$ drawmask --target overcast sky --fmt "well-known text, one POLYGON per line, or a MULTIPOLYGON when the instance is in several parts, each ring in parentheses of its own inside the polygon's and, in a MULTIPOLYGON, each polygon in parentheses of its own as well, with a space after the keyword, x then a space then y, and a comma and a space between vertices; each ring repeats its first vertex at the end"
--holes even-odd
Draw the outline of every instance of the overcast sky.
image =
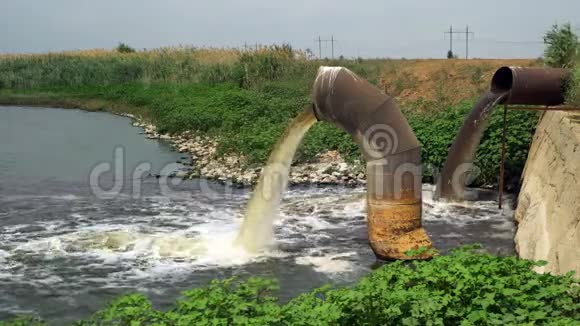
MULTIPOLYGON (((543 52, 542 35, 553 23, 571 22, 576 28, 580 28, 580 0, 489 0, 485 1, 461 0, 289 0, 283 1, 271 0, 0 0, 0 53, 13 52, 36 52, 96 48, 111 48, 123 41, 136 48, 149 48, 178 45, 242 47, 255 44, 288 43, 297 48, 310 48, 318 55, 318 44, 313 41, 320 35, 324 40, 334 36, 338 41, 335 45, 335 55, 397 58, 444 57, 449 47, 449 39, 444 33, 452 24, 455 29, 464 31, 467 24, 474 33, 470 41, 470 57, 493 58, 539 57, 543 52)), ((454 52, 460 56, 465 56, 465 35, 454 35, 454 52)), ((330 57, 330 43, 325 43, 322 55, 330 57)))

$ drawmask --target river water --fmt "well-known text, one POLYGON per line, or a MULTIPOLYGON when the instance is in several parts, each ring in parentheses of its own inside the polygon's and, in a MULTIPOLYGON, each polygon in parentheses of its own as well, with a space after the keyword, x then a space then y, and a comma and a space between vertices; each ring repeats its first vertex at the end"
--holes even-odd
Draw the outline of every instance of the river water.
MULTIPOLYGON (((285 194, 274 232, 276 245, 265 252, 250 254, 233 245, 242 222, 243 210, 250 194, 248 189, 237 189, 201 179, 184 182, 163 177, 181 169, 176 162, 186 160, 183 154, 173 152, 167 143, 145 139, 129 119, 108 114, 73 110, 12 107, 0 107, 0 320, 18 314, 36 314, 57 325, 88 316, 117 296, 138 291, 150 297, 156 307, 167 309, 183 290, 203 285, 215 278, 252 275, 279 279, 281 300, 287 300, 303 292, 327 283, 350 284, 376 267, 376 261, 367 243, 365 217, 364 188, 324 187, 293 187, 285 194)), ((462 244, 480 243, 494 253, 513 254, 513 236, 515 229, 509 209, 498 210, 494 192, 474 190, 481 201, 458 205, 444 204, 432 201, 433 186, 424 185, 424 224, 436 247, 444 251, 462 244)))

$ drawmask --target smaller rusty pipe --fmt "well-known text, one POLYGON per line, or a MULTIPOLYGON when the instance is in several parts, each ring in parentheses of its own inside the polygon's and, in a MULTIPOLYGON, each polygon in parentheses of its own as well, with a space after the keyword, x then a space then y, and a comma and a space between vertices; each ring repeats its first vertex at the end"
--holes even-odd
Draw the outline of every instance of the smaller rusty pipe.
POLYGON ((421 168, 420 145, 413 131, 392 98, 345 68, 339 67, 321 67, 313 86, 314 110, 318 119, 332 123, 347 131, 359 146, 367 163, 367 205, 369 242, 376 256, 381 259, 418 259, 431 257, 428 253, 410 257, 405 254, 408 250, 424 247, 431 248, 432 244, 421 224, 422 205, 421 194, 421 168))
POLYGON ((503 104, 526 105, 542 105, 551 106, 560 105, 565 102, 566 86, 567 88, 570 78, 570 71, 565 69, 526 67, 501 67, 495 73, 492 78, 491 85, 491 91, 495 93, 503 93, 508 92, 507 98, 503 102, 503 104))
POLYGON ((487 120, 496 105, 501 104, 542 105, 550 106, 563 104, 565 100, 566 88, 569 82, 570 72, 566 69, 518 67, 502 67, 495 72, 492 78, 490 91, 483 94, 473 107, 455 138, 449 152, 438 181, 435 198, 456 201, 462 201, 466 199, 465 187, 472 167, 476 152, 487 125, 487 120))

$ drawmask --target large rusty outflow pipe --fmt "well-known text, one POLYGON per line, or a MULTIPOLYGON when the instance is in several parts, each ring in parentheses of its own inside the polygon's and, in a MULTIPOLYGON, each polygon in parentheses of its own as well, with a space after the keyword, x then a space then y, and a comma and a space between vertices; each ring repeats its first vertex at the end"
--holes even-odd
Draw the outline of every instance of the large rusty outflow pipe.
POLYGON ((495 72, 491 82, 491 89, 478 100, 468 116, 456 137, 449 151, 447 159, 439 177, 435 197, 453 201, 462 201, 466 199, 465 186, 473 167, 473 163, 477 148, 485 131, 487 119, 495 106, 499 104, 528 105, 545 105, 549 106, 563 104, 570 75, 570 71, 563 69, 543 68, 503 67, 495 72))
POLYGON ((392 98, 345 68, 339 67, 320 67, 313 88, 314 110, 318 119, 335 124, 348 132, 361 149, 367 165, 367 205, 369 242, 376 256, 381 259, 420 259, 429 258, 430 254, 425 252, 417 256, 407 256, 406 251, 423 247, 431 248, 432 244, 421 224, 422 207, 421 188, 421 168, 420 145, 413 131, 392 98))

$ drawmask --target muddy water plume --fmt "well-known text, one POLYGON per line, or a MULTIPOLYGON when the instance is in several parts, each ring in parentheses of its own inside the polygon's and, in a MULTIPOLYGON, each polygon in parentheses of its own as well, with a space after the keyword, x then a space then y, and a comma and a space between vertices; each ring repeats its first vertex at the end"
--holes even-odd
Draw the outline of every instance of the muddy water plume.
POLYGON ((243 223, 236 242, 249 252, 256 252, 273 243, 273 230, 274 222, 278 215, 278 211, 283 192, 286 188, 288 181, 290 166, 295 153, 304 135, 317 120, 311 107, 307 107, 304 111, 297 116, 289 125, 275 146, 268 160, 267 164, 262 171, 260 178, 247 206, 243 223))

